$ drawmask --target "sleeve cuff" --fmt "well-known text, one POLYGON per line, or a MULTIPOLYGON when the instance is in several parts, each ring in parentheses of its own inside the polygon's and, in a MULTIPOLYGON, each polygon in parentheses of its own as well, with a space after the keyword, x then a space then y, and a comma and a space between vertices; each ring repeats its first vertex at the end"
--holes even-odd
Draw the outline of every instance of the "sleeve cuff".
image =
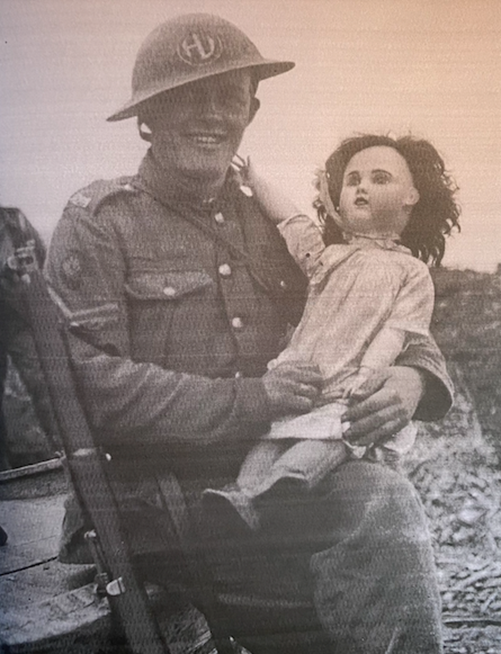
POLYGON ((443 369, 432 362, 420 361, 418 365, 413 366, 421 371, 425 377, 425 392, 417 408, 414 419, 424 421, 433 421, 441 419, 447 414, 453 403, 453 397, 454 391, 452 382, 447 374, 445 374, 443 369))
POLYGON ((246 379, 237 380, 237 391, 239 410, 239 420, 243 423, 261 423, 265 428, 271 421, 271 412, 267 395, 261 378, 248 378, 246 379))

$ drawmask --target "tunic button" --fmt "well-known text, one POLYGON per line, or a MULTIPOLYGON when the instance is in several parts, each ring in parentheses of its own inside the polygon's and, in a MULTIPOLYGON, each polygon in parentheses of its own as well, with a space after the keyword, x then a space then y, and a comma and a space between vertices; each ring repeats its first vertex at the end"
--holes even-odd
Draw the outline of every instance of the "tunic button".
POLYGON ((166 297, 171 298, 175 296, 176 294, 176 290, 174 287, 170 286, 167 286, 163 288, 163 293, 166 297))
POLYGON ((236 380, 237 379, 241 379, 243 377, 243 373, 241 371, 237 371, 234 376, 236 380))
POLYGON ((285 289, 287 286, 286 282, 283 280, 281 280, 279 284, 282 289, 285 289))
POLYGON ((220 213, 215 214, 214 219, 218 224, 223 224, 225 221, 225 219, 222 213, 218 212, 220 213))
POLYGON ((241 185, 240 188, 240 189, 247 197, 251 197, 253 196, 253 192, 251 188, 249 186, 245 185, 241 185))
POLYGON ((219 273, 222 277, 228 277, 232 274, 232 270, 230 266, 227 264, 221 264, 218 269, 219 273))
POLYGON ((243 321, 241 317, 235 317, 231 320, 231 324, 234 329, 239 330, 243 328, 243 321))

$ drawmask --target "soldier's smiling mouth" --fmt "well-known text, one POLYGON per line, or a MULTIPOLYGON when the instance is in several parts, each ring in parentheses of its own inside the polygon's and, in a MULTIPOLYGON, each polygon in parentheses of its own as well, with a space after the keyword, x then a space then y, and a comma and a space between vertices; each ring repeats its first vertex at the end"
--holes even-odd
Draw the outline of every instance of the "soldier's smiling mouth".
POLYGON ((194 132, 186 134, 190 140, 199 145, 218 145, 226 140, 226 133, 222 132, 194 132))

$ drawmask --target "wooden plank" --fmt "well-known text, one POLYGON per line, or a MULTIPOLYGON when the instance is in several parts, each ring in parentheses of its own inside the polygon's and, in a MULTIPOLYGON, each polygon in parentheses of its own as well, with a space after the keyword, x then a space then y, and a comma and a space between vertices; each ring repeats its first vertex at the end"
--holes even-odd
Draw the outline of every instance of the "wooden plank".
POLYGON ((0 471, 0 483, 3 483, 12 480, 44 473, 49 472, 54 470, 58 470, 62 468, 62 461, 60 458, 56 458, 16 468, 0 471))
POLYGON ((0 503, 0 522, 8 537, 7 544, 0 548, 0 574, 4 575, 29 566, 49 560, 57 555, 62 521, 64 513, 64 495, 57 496, 17 500, 5 500, 0 503))
POLYGON ((94 584, 87 585, 45 600, 24 608, 4 610, 0 615, 0 643, 10 647, 32 645, 39 646, 49 641, 62 638, 66 635, 82 636, 83 633, 102 633, 104 637, 110 626, 110 612, 108 603, 106 599, 97 597, 94 584))

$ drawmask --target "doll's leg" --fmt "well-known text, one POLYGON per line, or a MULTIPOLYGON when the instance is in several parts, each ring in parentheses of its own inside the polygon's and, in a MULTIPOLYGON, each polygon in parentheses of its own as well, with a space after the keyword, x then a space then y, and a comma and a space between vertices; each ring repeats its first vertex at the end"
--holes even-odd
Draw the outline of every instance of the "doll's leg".
POLYGON ((271 489, 276 484, 286 482, 290 489, 295 485, 300 489, 308 490, 314 487, 324 478, 326 474, 334 469, 349 457, 349 451, 342 440, 301 440, 293 445, 281 456, 275 462, 261 487, 261 494, 271 489))
POLYGON ((291 440, 261 440, 250 451, 246 457, 240 469, 236 484, 245 491, 249 497, 253 497, 259 494, 262 484, 266 482, 275 466, 291 446, 291 440))
POLYGON ((243 463, 235 483, 227 485, 221 489, 206 489, 203 493, 204 502, 213 504, 213 509, 221 515, 236 512, 245 523, 252 529, 257 529, 259 522, 259 517, 252 500, 262 493, 262 488, 270 488, 269 479, 274 465, 290 445, 290 441, 282 440, 280 441, 260 441, 250 450, 243 463))

